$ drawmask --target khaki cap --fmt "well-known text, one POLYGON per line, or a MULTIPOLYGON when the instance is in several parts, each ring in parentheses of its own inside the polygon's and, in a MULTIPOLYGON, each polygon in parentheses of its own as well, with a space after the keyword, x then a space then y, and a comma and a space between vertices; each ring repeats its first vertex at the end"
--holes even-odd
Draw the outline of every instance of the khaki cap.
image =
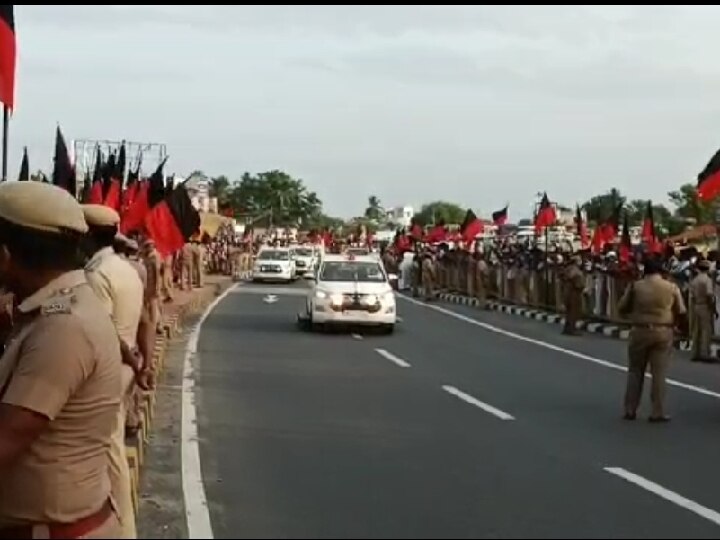
POLYGON ((116 211, 109 207, 103 205, 93 204, 83 204, 82 208, 86 222, 90 226, 117 226, 120 222, 120 216, 116 211))
POLYGON ((59 233, 69 230, 81 233, 86 233, 88 228, 81 206, 66 190, 51 184, 40 182, 19 182, 9 181, 0 184, 0 216, 9 222, 19 226, 37 230, 59 233))

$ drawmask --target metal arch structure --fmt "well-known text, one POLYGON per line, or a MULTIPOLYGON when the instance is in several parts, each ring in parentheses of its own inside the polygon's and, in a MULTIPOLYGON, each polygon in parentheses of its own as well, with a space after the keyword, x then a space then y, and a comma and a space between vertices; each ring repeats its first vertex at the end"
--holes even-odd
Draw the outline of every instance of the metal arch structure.
POLYGON ((135 168, 142 156, 141 171, 141 176, 146 176, 152 173, 167 156, 167 145, 163 143, 129 141, 130 140, 120 141, 91 139, 78 139, 72 141, 73 154, 71 157, 76 166, 77 179, 82 183, 87 171, 92 172, 95 164, 97 149, 101 150, 106 158, 112 152, 118 152, 124 141, 126 148, 127 168, 135 168))

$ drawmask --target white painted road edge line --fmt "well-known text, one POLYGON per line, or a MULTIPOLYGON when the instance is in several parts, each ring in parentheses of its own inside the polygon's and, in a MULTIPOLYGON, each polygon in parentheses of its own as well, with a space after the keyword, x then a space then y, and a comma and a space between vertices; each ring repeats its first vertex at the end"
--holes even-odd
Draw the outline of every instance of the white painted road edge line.
MULTIPOLYGON (((476 326, 497 334, 528 343, 550 350, 562 353, 566 355, 587 361, 611 369, 624 372, 627 372, 627 368, 623 366, 598 358, 565 348, 546 342, 521 335, 474 319, 447 309, 437 306, 425 303, 403 295, 397 295, 402 299, 420 306, 430 309, 476 326)), ((705 388, 685 383, 672 379, 668 379, 666 384, 720 400, 720 393, 714 392, 705 388)), ((651 373, 646 376, 651 379, 651 373)))
POLYGON ((362 340, 363 338, 363 336, 359 334, 355 333, 352 333, 351 336, 354 339, 358 340, 362 340))
POLYGON ((513 416, 486 403, 482 402, 470 395, 463 392, 452 386, 443 386, 442 389, 446 392, 469 404, 479 408, 503 421, 507 421, 516 420, 513 416))
POLYGON ((398 366, 402 368, 409 368, 412 366, 405 361, 401 359, 384 349, 376 348, 375 350, 379 355, 392 362, 398 366))
POLYGON ((636 474, 619 467, 604 467, 605 471, 656 495, 701 517, 720 526, 720 513, 705 507, 636 474))
POLYGON ((197 417, 194 389, 195 383, 193 361, 196 355, 200 333, 203 324, 212 311, 223 299, 237 288, 239 284, 235 284, 218 296, 206 309, 192 331, 186 345, 183 368, 181 434, 181 454, 182 486, 189 539, 214 539, 203 480, 198 438, 197 417))

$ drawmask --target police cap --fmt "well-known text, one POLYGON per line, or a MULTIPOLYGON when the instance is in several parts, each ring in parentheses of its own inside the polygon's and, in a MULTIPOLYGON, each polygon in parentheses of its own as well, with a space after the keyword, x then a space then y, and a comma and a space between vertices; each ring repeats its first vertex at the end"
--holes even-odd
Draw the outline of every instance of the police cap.
POLYGON ((120 222, 120 215, 113 209, 104 205, 94 204, 83 204, 82 208, 86 221, 89 226, 104 227, 108 227, 117 226, 120 222))
POLYGON ((52 184, 31 181, 23 182, 12 181, 0 183, 0 217, 15 225, 41 231, 59 233, 67 231, 73 231, 79 233, 87 233, 88 227, 81 206, 72 195, 65 190, 52 184))

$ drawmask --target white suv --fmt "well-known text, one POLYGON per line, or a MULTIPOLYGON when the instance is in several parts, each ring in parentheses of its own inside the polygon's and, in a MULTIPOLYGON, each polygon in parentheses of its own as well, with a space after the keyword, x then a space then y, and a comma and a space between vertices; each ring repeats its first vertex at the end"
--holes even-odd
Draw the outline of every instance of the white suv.
POLYGON ((383 266, 377 258, 370 255, 357 257, 350 255, 326 255, 321 264, 313 280, 314 284, 309 292, 306 302, 306 313, 299 319, 312 329, 322 325, 335 324, 378 326, 390 335, 394 330, 397 318, 395 295, 389 281, 397 276, 387 275, 383 266))
POLYGON ((254 282, 267 281, 278 281, 291 282, 297 278, 295 263, 290 249, 279 247, 266 247, 261 249, 256 258, 254 265, 252 277, 254 282))

